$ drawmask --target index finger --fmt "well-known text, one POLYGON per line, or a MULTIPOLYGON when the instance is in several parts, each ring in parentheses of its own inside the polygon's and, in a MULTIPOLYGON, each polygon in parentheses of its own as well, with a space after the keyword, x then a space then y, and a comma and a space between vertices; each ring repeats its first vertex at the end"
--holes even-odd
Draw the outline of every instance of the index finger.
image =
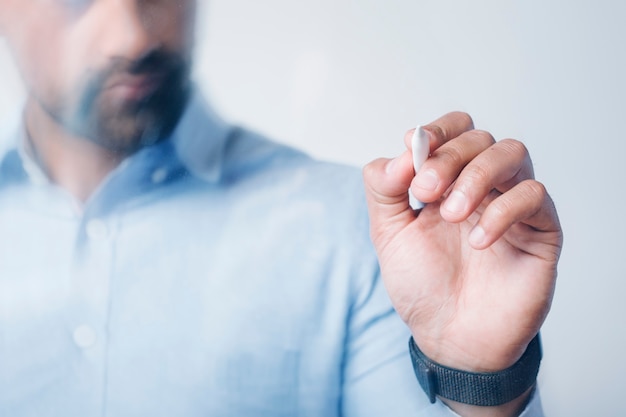
MULTIPOLYGON (((431 152, 438 148, 447 142, 459 136, 465 132, 474 129, 474 124, 470 115, 464 112, 451 112, 426 125, 421 127, 429 133, 430 148, 431 152)), ((411 139, 414 128, 406 134, 404 139, 406 147, 410 148, 411 139)))

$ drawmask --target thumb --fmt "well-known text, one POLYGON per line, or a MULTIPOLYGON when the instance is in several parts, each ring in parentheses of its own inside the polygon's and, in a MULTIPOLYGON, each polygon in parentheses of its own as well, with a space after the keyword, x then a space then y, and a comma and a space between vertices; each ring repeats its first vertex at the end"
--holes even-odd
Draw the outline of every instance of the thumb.
POLYGON ((369 211, 371 236, 376 247, 386 246, 389 240, 415 219, 415 215, 409 204, 408 190, 414 175, 411 151, 407 151, 393 159, 376 159, 364 167, 363 172, 367 202, 369 211))

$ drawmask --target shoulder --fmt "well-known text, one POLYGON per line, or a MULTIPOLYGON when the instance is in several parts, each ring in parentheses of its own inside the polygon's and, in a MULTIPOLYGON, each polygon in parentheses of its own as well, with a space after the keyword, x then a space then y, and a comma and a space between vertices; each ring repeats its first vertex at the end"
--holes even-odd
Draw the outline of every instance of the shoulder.
POLYGON ((299 190, 308 194, 313 194, 319 197, 331 197, 336 200, 343 201, 345 197, 352 198, 363 193, 362 177, 360 168, 343 164, 319 160, 297 149, 271 140, 259 134, 236 126, 232 132, 225 148, 223 180, 230 183, 249 180, 260 177, 273 180, 268 185, 291 187, 294 192, 299 190))
POLYGON ((344 224, 358 222, 361 229, 366 218, 366 204, 361 170, 356 167, 316 159, 303 152, 292 147, 277 143, 259 134, 237 127, 226 145, 222 180, 225 186, 240 189, 257 196, 264 195, 263 200, 270 202, 274 207, 280 207, 283 211, 306 206, 318 214, 319 220, 327 223, 341 220, 344 224))

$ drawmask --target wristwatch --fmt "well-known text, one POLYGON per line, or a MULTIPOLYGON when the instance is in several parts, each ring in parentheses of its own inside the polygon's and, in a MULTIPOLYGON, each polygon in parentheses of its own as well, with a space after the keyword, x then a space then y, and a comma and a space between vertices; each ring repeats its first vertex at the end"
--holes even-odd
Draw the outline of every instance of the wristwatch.
POLYGON ((520 396, 535 384, 542 355, 540 337, 538 333, 529 344, 525 352, 519 360, 510 367, 502 371, 485 373, 474 373, 450 368, 432 361, 422 353, 411 336, 408 343, 415 374, 421 386, 428 396, 431 403, 435 402, 437 396, 447 399, 467 404, 481 406, 497 406, 508 402, 520 396))

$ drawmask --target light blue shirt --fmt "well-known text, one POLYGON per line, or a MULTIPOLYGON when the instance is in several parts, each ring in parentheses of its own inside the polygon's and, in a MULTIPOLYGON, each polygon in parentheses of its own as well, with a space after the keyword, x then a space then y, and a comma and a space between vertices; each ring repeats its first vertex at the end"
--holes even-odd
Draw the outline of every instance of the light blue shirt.
MULTIPOLYGON (((196 95, 170 140, 142 149, 113 171, 85 205, 78 204, 71 196, 50 181, 21 149, 20 129, 13 130, 14 145, 0 159, 0 417, 50 416, 77 417, 196 416, 454 416, 441 402, 431 405, 415 380, 407 350, 408 331, 394 313, 380 280, 376 257, 370 244, 360 173, 355 169, 316 161, 301 153, 220 121, 196 95)), ((542 414, 537 395, 524 415, 542 414)))

